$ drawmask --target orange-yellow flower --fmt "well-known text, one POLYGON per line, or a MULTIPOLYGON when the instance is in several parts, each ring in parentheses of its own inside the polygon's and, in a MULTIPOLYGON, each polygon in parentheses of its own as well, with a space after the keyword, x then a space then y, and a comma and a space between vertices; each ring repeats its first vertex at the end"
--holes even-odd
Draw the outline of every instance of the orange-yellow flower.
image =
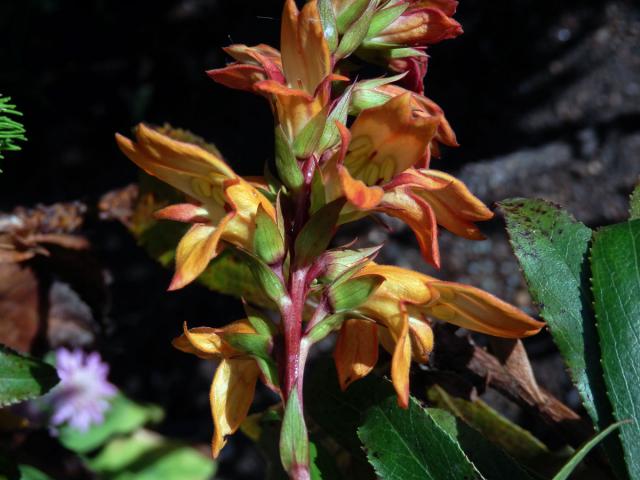
POLYGON ((342 346, 335 356, 341 382, 345 389, 349 382, 367 374, 370 369, 354 365, 363 364, 372 368, 375 362, 372 351, 378 346, 372 338, 378 333, 378 339, 392 354, 391 376, 401 406, 407 407, 409 397, 409 372, 411 360, 426 362, 432 349, 434 338, 426 318, 433 318, 451 323, 467 329, 503 338, 522 338, 538 333, 544 324, 532 318, 520 310, 484 291, 468 285, 444 281, 400 267, 370 263, 355 275, 379 274, 386 279, 364 304, 357 309, 359 313, 378 323, 382 327, 374 331, 371 322, 367 325, 367 320, 345 323, 337 344, 342 346), (352 333, 354 329, 368 331, 368 335, 352 333), (358 352, 357 357, 350 356, 347 352, 358 352))
POLYGON ((169 288, 173 290, 181 288, 195 279, 223 247, 221 240, 250 250, 252 246, 255 214, 260 204, 271 217, 275 219, 274 207, 257 189, 236 174, 219 155, 198 145, 176 140, 142 124, 135 129, 136 142, 120 135, 115 135, 122 152, 142 169, 191 197, 197 204, 188 203, 170 206, 156 213, 157 218, 177 220, 194 224, 181 239, 176 252, 176 271, 169 288))
POLYGON ((425 98, 395 86, 404 93, 393 96, 398 90, 385 90, 391 98, 381 105, 363 110, 352 125, 350 132, 342 131, 342 149, 323 168, 323 186, 327 200, 345 196, 349 202, 343 214, 343 221, 349 221, 373 210, 402 219, 415 233, 424 258, 437 267, 440 262, 437 240, 437 224, 441 225, 455 233, 469 239, 483 239, 474 222, 490 219, 494 215, 482 202, 470 193, 464 184, 450 175, 427 168, 433 146, 438 139, 453 143, 455 138, 441 112, 425 98))
POLYGON ((226 442, 226 436, 235 432, 246 417, 254 396, 256 382, 261 373, 256 361, 247 355, 237 351, 223 340, 223 334, 256 334, 248 320, 244 319, 230 324, 221 329, 202 327, 187 329, 185 323, 183 335, 174 339, 173 346, 182 351, 194 354, 203 359, 212 359, 220 361, 215 373, 210 390, 210 403, 214 426, 214 433, 212 441, 212 455, 216 459, 226 442))

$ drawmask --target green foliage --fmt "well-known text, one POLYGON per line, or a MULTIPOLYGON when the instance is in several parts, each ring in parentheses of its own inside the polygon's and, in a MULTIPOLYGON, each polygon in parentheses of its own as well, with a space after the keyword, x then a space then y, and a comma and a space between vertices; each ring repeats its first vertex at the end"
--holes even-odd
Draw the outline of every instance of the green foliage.
POLYGON ((377 275, 365 275, 332 285, 329 289, 328 295, 330 304, 335 312, 345 312, 357 308, 367 300, 384 281, 384 277, 377 275))
POLYGON ((43 395, 56 385, 59 379, 54 367, 36 359, 19 354, 5 346, 0 345, 0 407, 6 406, 43 395))
POLYGON ((638 337, 638 326, 640 322, 640 219, 603 228, 595 234, 592 252, 593 289, 602 353, 602 364, 609 397, 616 420, 635 419, 634 423, 622 426, 620 432, 629 474, 634 479, 640 479, 640 403, 640 345, 638 337))
POLYGON ((295 240, 295 252, 297 265, 308 265, 324 253, 333 237, 340 212, 344 204, 345 200, 343 198, 332 201, 315 212, 303 227, 295 240))
POLYGON ((362 13, 349 27, 345 32, 336 51, 336 56, 339 58, 345 58, 355 51, 362 43, 366 36, 371 24, 376 8, 377 1, 370 1, 366 8, 362 13))
POLYGON ((254 250, 257 256, 270 265, 279 262, 284 258, 285 252, 284 239, 280 233, 279 227, 260 205, 256 214, 254 236, 253 240, 254 250))
POLYGON ((580 463, 593 448, 599 444, 602 440, 616 429, 622 426, 624 422, 619 422, 609 426, 591 439, 582 446, 560 470, 553 478, 553 480, 566 480, 572 473, 580 463))
POLYGON ((630 197, 630 220, 640 219, 640 184, 635 188, 630 197))
POLYGON ((86 460, 87 465, 104 480, 155 480, 159 479, 168 480, 207 480, 215 473, 216 465, 210 458, 183 443, 166 439, 157 434, 142 429, 129 437, 115 439, 110 442, 94 457, 86 460))
POLYGON ((19 468, 20 476, 20 480, 51 480, 51 477, 50 477, 41 471, 31 466, 27 465, 20 465, 19 468))
POLYGON ((151 422, 160 422, 164 415, 160 407, 152 405, 142 405, 134 402, 121 394, 117 394, 111 401, 111 407, 108 411, 102 424, 92 426, 85 433, 64 425, 59 432, 59 441, 68 449, 80 453, 88 453, 102 446, 108 441, 114 437, 131 433, 151 422))
POLYGON ((287 400, 281 429, 280 440, 280 457, 284 468, 290 475, 294 472, 297 466, 307 465, 309 460, 309 441, 301 404, 296 388, 294 386, 287 400))
POLYGON ((500 206, 505 215, 511 244, 522 268, 534 301, 541 306, 541 315, 547 323, 552 336, 569 368, 573 380, 582 398, 584 406, 596 425, 601 425, 600 416, 609 409, 602 387, 597 380, 602 378, 597 337, 593 315, 590 307, 591 299, 589 287, 587 257, 592 233, 590 229, 550 203, 541 200, 512 199, 501 202, 500 206))
POLYGON ((0 93, 0 159, 4 158, 2 154, 3 151, 18 151, 22 148, 15 142, 22 141, 26 141, 24 125, 10 117, 21 117, 23 114, 15 109, 15 105, 11 104, 11 97, 3 97, 0 93))
POLYGON ((287 187, 294 191, 298 190, 304 184, 304 178, 294 154, 293 149, 280 124, 275 131, 275 157, 276 167, 280 178, 287 187))
POLYGON ((322 24, 324 37, 331 52, 335 51, 338 45, 338 27, 334 9, 331 0, 318 0, 318 8, 319 14, 322 24))

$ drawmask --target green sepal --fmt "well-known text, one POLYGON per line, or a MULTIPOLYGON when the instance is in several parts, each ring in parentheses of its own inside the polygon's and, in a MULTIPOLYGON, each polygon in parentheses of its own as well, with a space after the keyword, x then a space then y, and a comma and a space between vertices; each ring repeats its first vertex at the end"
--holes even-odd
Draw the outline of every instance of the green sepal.
POLYGON ((344 34, 336 51, 335 54, 338 58, 345 58, 355 51, 359 47, 360 47, 366 37, 369 28, 374 15, 377 1, 372 0, 367 7, 359 17, 347 30, 344 34))
POLYGON ((282 309, 286 306, 287 302, 290 301, 283 284, 278 277, 264 261, 247 251, 240 249, 234 250, 245 260, 254 278, 258 283, 266 296, 282 309))
POLYGON ((343 93, 329 114, 318 146, 318 151, 323 152, 337 144, 341 140, 340 133, 336 124, 336 121, 346 125, 349 108, 351 102, 351 98, 353 90, 353 85, 350 85, 343 93))
POLYGON ((394 76, 377 79, 368 80, 355 84, 350 105, 349 114, 354 116, 367 109, 379 106, 387 102, 392 96, 375 90, 375 88, 395 82, 407 75, 403 73, 394 76))
POLYGON ((336 282, 340 278, 348 279, 369 262, 374 259, 377 254, 382 247, 382 244, 377 246, 353 250, 349 249, 338 249, 327 251, 323 256, 324 267, 322 272, 318 279, 324 283, 331 283, 336 282))
POLYGON ((329 49, 332 54, 335 51, 338 45, 338 30, 337 21, 331 0, 318 0, 318 10, 323 29, 323 33, 329 49))
POLYGON ((311 344, 314 344, 323 339, 333 331, 340 328, 345 318, 343 314, 333 314, 326 317, 318 323, 305 335, 305 339, 311 344))
POLYGON ((258 335, 264 335, 273 336, 277 333, 277 329, 268 316, 258 309, 253 307, 245 302, 243 301, 243 305, 247 319, 258 335))
POLYGON ((313 174, 311 185, 310 206, 310 213, 315 214, 318 210, 326 205, 326 192, 325 187, 322 176, 321 170, 318 168, 316 168, 313 174))
POLYGON ((409 5, 408 3, 401 3, 390 7, 377 11, 373 17, 370 26, 366 35, 367 39, 373 37, 389 26, 406 11, 409 5))
POLYGON ((303 227, 295 241, 295 259, 297 265, 309 265, 319 257, 325 251, 331 240, 334 234, 339 216, 345 202, 344 197, 333 201, 321 208, 315 213, 311 217, 303 227))
POLYGON ((337 284, 332 285, 329 289, 328 294, 329 301, 333 311, 337 313, 349 311, 358 307, 366 301, 384 281, 384 277, 375 274, 361 276, 354 279, 347 280, 337 284))
POLYGON ((37 359, 22 355, 5 346, 0 344, 0 408, 19 402, 37 397, 45 394, 59 382, 59 378, 54 367, 37 359))
POLYGON ((247 354, 254 358, 266 381, 267 385, 274 389, 278 389, 278 373, 277 366, 270 353, 273 345, 273 339, 271 334, 231 333, 221 333, 222 337, 230 346, 239 351, 247 354))
POLYGON ((255 222, 255 227, 253 237, 253 248, 256 255, 268 264, 271 265, 281 262, 285 254, 284 240, 277 225, 274 221, 267 213, 262 205, 259 205, 256 213, 255 222))
POLYGON ((339 34, 344 34, 347 30, 365 11, 371 4, 375 4, 377 0, 354 0, 341 12, 336 15, 336 22, 339 34))
POLYGON ((298 395, 297 390, 294 386, 287 401, 281 428, 280 441, 280 456, 283 467, 290 475, 299 467, 309 469, 309 441, 301 404, 298 395))
POLYGON ((304 183, 304 178, 293 151, 292 147, 281 126, 280 125, 275 128, 275 161, 278 174, 283 184, 293 191, 297 191, 304 183))
POLYGON ((303 159, 308 157, 316 151, 324 131, 327 120, 328 107, 325 107, 312 118, 302 129, 296 136, 292 145, 294 157, 303 159))
POLYGON ((640 183, 635 188, 630 197, 630 207, 629 212, 630 216, 630 220, 640 219, 640 183))

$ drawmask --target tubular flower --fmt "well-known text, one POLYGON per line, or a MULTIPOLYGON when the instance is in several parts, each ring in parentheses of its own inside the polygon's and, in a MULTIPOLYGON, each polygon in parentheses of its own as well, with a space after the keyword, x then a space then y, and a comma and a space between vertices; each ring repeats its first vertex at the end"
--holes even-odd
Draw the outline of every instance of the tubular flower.
MULTIPOLYGON (((366 302, 358 308, 358 312, 376 322, 382 327, 375 331, 371 325, 363 326, 368 320, 359 320, 349 323, 341 330, 338 346, 348 341, 350 348, 341 347, 334 356, 341 378, 348 378, 352 381, 367 374, 376 362, 372 352, 375 342, 372 338, 377 331, 381 344, 392 353, 391 377, 398 396, 398 403, 405 408, 408 404, 409 392, 409 372, 411 359, 425 363, 433 347, 433 334, 426 318, 434 318, 474 331, 502 338, 519 338, 531 336, 539 332, 545 323, 537 321, 515 307, 482 290, 464 284, 442 281, 424 274, 394 266, 376 264, 372 262, 364 267, 356 276, 374 274, 382 276, 385 280, 366 302), (356 330, 369 329, 369 335, 352 333, 356 330), (359 367, 357 363, 369 365, 369 370, 359 367), (348 355, 348 351, 357 353, 348 355)), ((349 381, 341 382, 345 389, 349 381)))
POLYGON ((222 248, 221 240, 251 250, 255 215, 260 204, 273 219, 276 215, 273 206, 257 189, 236 174, 222 159, 219 155, 198 145, 176 140, 140 123, 135 132, 136 142, 116 133, 116 139, 120 148, 126 156, 149 174, 156 177, 195 199, 197 203, 188 203, 169 206, 155 213, 157 218, 170 219, 194 224, 181 239, 176 251, 176 272, 168 289, 173 290, 181 288, 195 279, 222 248))
POLYGON ((476 240, 484 238, 473 222, 489 219, 494 215, 481 201, 471 194, 463 183, 451 176, 435 170, 412 167, 428 165, 432 145, 439 134, 450 143, 452 133, 442 115, 431 107, 432 114, 425 108, 417 109, 413 106, 425 98, 405 91, 379 106, 363 110, 354 122, 350 132, 343 130, 342 149, 326 165, 323 172, 324 186, 328 201, 344 195, 350 203, 343 213, 345 222, 362 216, 363 212, 380 212, 402 219, 415 233, 424 258, 438 268, 440 263, 437 235, 437 224, 441 225, 457 235, 476 240))
POLYGON ((321 112, 329 101, 331 79, 342 78, 331 74, 331 60, 328 46, 323 33, 316 0, 310 1, 299 11, 294 0, 287 0, 283 9, 281 32, 281 52, 265 45, 250 47, 243 45, 233 45, 225 50, 237 61, 223 68, 209 71, 209 76, 216 81, 233 88, 252 91, 264 95, 270 100, 278 121, 282 126, 289 139, 293 140, 309 121, 321 112))
POLYGON ((210 403, 214 426, 214 432, 212 442, 212 452, 214 459, 218 456, 226 441, 225 437, 235 432, 246 417, 254 397, 256 381, 260 375, 260 369, 254 359, 236 350, 223 340, 223 334, 256 334, 247 319, 243 319, 232 323, 221 329, 202 327, 187 329, 186 324, 182 335, 173 340, 172 344, 176 348, 184 352, 193 354, 204 359, 221 360, 214 375, 210 390, 210 403))

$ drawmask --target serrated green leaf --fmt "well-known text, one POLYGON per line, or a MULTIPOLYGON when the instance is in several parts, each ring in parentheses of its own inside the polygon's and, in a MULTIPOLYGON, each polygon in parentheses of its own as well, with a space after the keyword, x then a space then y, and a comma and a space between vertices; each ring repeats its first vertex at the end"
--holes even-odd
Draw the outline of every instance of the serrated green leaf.
POLYGON ((616 422, 600 432, 578 449, 568 462, 561 468, 553 478, 553 480, 567 480, 569 477, 580 463, 592 449, 598 445, 602 440, 616 429, 622 426, 625 422, 616 422))
POLYGON ((294 154, 293 149, 280 124, 275 131, 275 158, 276 166, 281 181, 289 188, 295 192, 304 184, 304 178, 294 154))
POLYGON ((640 346, 637 327, 640 323, 640 219, 603 228, 596 232, 591 253, 592 283, 597 319, 597 325, 602 353, 602 364, 608 395, 613 407, 613 413, 616 420, 621 421, 633 419, 634 423, 622 426, 619 435, 621 439, 628 471, 632 479, 640 479, 640 405, 640 346))
POLYGON ((295 386, 291 391, 287 400, 281 428, 280 441, 280 456, 282 464, 285 470, 291 475, 293 471, 301 466, 309 467, 309 440, 301 404, 295 386))
POLYGON ((376 6, 376 1, 372 0, 363 12, 345 32, 341 39, 338 47, 335 53, 336 57, 341 58, 345 58, 355 51, 362 43, 366 36, 372 21, 376 6))
POLYGON ((19 354, 4 345, 0 345, 0 407, 6 406, 43 395, 56 385, 59 380, 55 368, 37 359, 19 354))
POLYGON ((91 427, 84 433, 66 425, 59 429, 59 442, 68 449, 80 453, 88 453, 98 448, 115 436, 130 433, 149 423, 158 423, 164 416, 162 409, 155 405, 144 405, 134 402, 122 394, 118 394, 110 400, 111 405, 105 416, 104 422, 91 427))
POLYGON ((337 222, 345 200, 342 198, 333 201, 321 208, 315 213, 311 217, 303 227, 295 240, 295 260, 297 265, 308 265, 319 257, 327 248, 334 234, 337 222))
POLYGON ((411 398, 408 409, 401 409, 397 404, 396 395, 392 394, 368 408, 364 415, 364 421, 358 429, 358 435, 367 451, 367 457, 379 476, 387 480, 420 480, 463 479, 483 478, 470 462, 455 439, 439 426, 429 412, 421 407, 415 399, 411 398))
POLYGON ((365 302, 375 291, 381 284, 384 280, 384 277, 377 275, 364 275, 330 286, 328 293, 328 297, 334 312, 339 313, 349 311, 356 308, 365 302))
POLYGON ((498 203, 505 215, 511 244, 525 276, 533 299, 540 307, 542 316, 547 323, 552 336, 569 368, 571 376, 581 396, 584 406, 596 425, 601 425, 601 415, 609 409, 601 379, 602 372, 599 362, 599 351, 588 281, 589 271, 587 254, 593 231, 574 219, 566 212, 543 200, 510 199, 498 203))
POLYGON ((630 211, 629 209, 630 216, 630 220, 640 219, 640 183, 635 188, 630 197, 630 211))
POLYGON ((280 233, 278 226, 274 221, 267 213, 260 204, 256 213, 254 234, 253 239, 253 245, 255 254, 269 265, 282 261, 284 257, 285 251, 284 244, 284 240, 280 233))
POLYGON ((86 459, 89 468, 105 480, 207 480, 212 477, 216 469, 216 464, 210 458, 181 442, 166 439, 158 434, 142 430, 129 437, 115 439, 94 457, 86 459))

